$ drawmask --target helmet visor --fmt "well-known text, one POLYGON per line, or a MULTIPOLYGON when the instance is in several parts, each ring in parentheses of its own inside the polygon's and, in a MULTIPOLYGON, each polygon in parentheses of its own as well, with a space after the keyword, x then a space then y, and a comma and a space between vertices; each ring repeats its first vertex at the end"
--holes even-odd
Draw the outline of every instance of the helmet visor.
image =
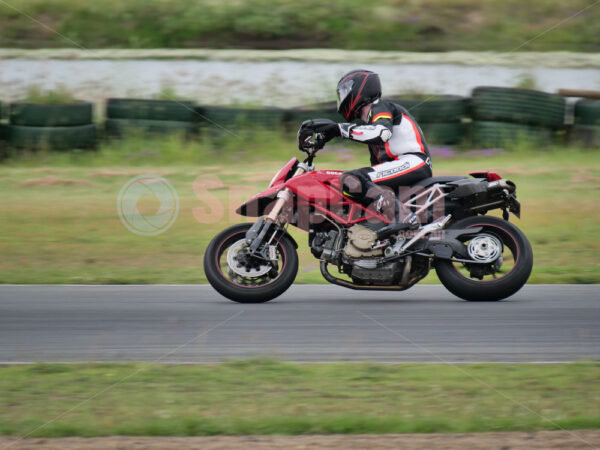
POLYGON ((339 84, 337 90, 337 107, 339 112, 340 105, 344 102, 344 101, 350 94, 352 92, 352 88, 354 83, 355 82, 351 79, 339 84))

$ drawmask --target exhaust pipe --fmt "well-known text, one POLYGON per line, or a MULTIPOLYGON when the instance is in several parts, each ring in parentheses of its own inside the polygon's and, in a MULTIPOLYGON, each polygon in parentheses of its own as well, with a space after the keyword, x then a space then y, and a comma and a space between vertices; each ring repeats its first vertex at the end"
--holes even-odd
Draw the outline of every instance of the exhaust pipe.
POLYGON ((501 190, 505 189, 509 192, 512 193, 516 191, 516 187, 515 183, 509 180, 505 179, 501 179, 496 181, 490 182, 488 184, 488 190, 491 191, 501 190))

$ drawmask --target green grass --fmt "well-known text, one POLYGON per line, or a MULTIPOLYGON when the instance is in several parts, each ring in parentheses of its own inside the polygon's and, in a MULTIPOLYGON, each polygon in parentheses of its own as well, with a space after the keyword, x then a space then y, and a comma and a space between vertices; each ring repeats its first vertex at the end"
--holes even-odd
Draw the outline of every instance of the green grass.
POLYGON ((24 102, 37 104, 54 105, 74 103, 76 100, 70 92, 69 92, 63 87, 52 90, 45 90, 36 85, 28 89, 26 98, 25 98, 24 102))
POLYGON ((524 364, 516 365, 492 364, 445 365, 427 364, 377 365, 367 363, 303 364, 265 360, 244 360, 224 364, 191 366, 128 364, 42 364, 0 367, 0 434, 17 435, 27 433, 42 425, 32 436, 171 435, 354 433, 463 432, 554 429, 600 428, 600 363, 580 363, 549 365, 524 364))
POLYGON ((591 0, 572 0, 568 2, 533 0, 525 3, 515 0, 432 0, 405 2, 387 0, 371 3, 358 0, 345 0, 335 3, 335 14, 331 6, 318 0, 291 2, 284 0, 256 0, 231 2, 171 0, 103 0, 92 2, 69 0, 20 0, 18 9, 33 18, 37 23, 9 6, 0 4, 0 47, 42 48, 47 47, 74 47, 72 41, 86 48, 192 48, 205 47, 228 48, 303 48, 326 47, 354 49, 429 51, 464 50, 488 50, 509 51, 534 38, 521 50, 545 50, 596 51, 600 50, 600 36, 597 31, 600 8, 588 8, 591 0), (563 20, 551 32, 539 35, 563 20), (585 8, 584 12, 573 16, 585 8))
MULTIPOLYGON (((0 167, 0 209, 4 212, 0 227, 0 283, 206 283, 202 267, 203 253, 211 238, 228 225, 245 221, 233 212, 241 202, 267 186, 274 173, 291 157, 299 155, 292 136, 258 133, 244 134, 243 139, 224 137, 218 142, 184 142, 177 138, 129 139, 104 143, 97 152, 79 152, 23 154, 7 159, 0 167), (149 173, 162 175, 174 185, 180 197, 180 215, 169 231, 154 237, 141 237, 130 232, 121 224, 116 211, 117 195, 124 184, 134 176, 149 173)), ((493 169, 516 182, 522 207, 522 220, 513 219, 531 241, 534 253, 534 267, 530 283, 600 283, 600 246, 597 235, 600 212, 597 207, 598 189, 600 185, 600 154, 591 150, 556 148, 535 149, 517 146, 515 150, 494 156, 480 156, 469 153, 450 159, 434 158, 434 174, 465 174, 473 170, 493 169)), ((317 169, 349 169, 369 164, 366 149, 358 145, 338 146, 323 151, 316 159, 317 169)), ((292 234, 299 243, 300 265, 297 283, 322 282, 317 262, 308 250, 306 233, 293 229, 292 234)), ((145 198, 141 204, 145 211, 152 212, 159 206, 155 198, 145 198)), ((438 283, 433 271, 424 282, 438 283)))

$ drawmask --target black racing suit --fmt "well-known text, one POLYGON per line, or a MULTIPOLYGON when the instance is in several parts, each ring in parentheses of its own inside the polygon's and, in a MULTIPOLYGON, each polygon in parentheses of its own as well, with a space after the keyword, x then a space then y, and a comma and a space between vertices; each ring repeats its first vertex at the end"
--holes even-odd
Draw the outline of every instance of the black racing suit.
POLYGON ((397 195, 398 187, 411 185, 422 179, 432 176, 431 161, 427 145, 421 129, 406 109, 401 106, 386 100, 378 99, 372 105, 366 125, 354 126, 347 124, 340 124, 342 137, 368 144, 371 160, 371 166, 345 172, 340 179, 345 194, 361 201, 371 202, 391 189, 397 195), (381 189, 384 185, 389 189, 381 189))

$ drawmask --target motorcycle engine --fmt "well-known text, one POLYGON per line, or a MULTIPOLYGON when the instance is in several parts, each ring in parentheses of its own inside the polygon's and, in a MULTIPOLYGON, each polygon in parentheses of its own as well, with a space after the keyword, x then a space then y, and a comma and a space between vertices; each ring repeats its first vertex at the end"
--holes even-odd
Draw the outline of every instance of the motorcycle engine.
POLYGON ((351 276, 354 281, 363 284, 390 285, 395 283, 401 277, 401 267, 399 262, 395 262, 381 263, 375 259, 355 260, 352 265, 351 276))
POLYGON ((383 262, 384 248, 372 249, 377 240, 376 232, 362 225, 357 224, 349 228, 347 232, 347 239, 343 249, 337 246, 344 243, 338 243, 339 234, 336 230, 320 231, 311 231, 309 235, 309 241, 313 255, 320 259, 337 265, 341 264, 345 273, 352 278, 354 282, 359 284, 390 285, 397 283, 402 273, 403 261, 383 262))
POLYGON ((372 249, 377 240, 377 234, 372 230, 362 225, 355 225, 348 229, 348 239, 344 251, 344 255, 350 268, 348 272, 354 281, 360 284, 374 284, 379 285, 392 284, 399 275, 400 271, 398 262, 382 263, 379 257, 383 256, 383 248, 372 249))
POLYGON ((336 230, 324 231, 316 231, 311 230, 309 237, 309 244, 311 248, 311 251, 315 257, 336 264, 338 264, 337 260, 340 252, 336 250, 336 244, 339 234, 336 230))
POLYGON ((372 247, 375 243, 377 239, 377 234, 372 230, 364 226, 358 224, 348 228, 348 238, 347 243, 344 249, 344 255, 348 258, 356 259, 361 258, 366 258, 383 255, 383 249, 377 249, 373 250, 372 247))

